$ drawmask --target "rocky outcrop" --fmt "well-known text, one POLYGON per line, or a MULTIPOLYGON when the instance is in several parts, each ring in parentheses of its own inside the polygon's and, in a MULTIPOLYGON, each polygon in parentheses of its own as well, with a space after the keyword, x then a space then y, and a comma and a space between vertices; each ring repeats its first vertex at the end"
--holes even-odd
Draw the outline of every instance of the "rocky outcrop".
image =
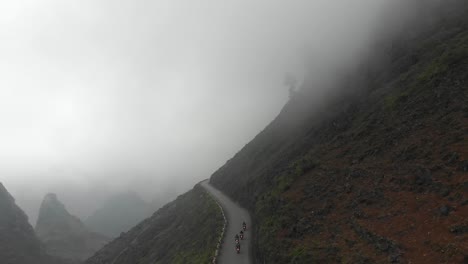
POLYGON ((29 223, 26 215, 15 203, 14 199, 5 188, 1 182, 0 184, 0 262, 3 264, 45 264, 60 263, 59 261, 48 256, 39 240, 36 236, 32 227, 29 223))
POLYGON ((70 214, 62 203, 58 200, 56 195, 51 193, 46 195, 41 205, 35 230, 39 238, 45 245, 48 254, 70 260, 76 261, 80 261, 88 258, 107 243, 109 239, 102 235, 89 231, 79 218, 70 214))

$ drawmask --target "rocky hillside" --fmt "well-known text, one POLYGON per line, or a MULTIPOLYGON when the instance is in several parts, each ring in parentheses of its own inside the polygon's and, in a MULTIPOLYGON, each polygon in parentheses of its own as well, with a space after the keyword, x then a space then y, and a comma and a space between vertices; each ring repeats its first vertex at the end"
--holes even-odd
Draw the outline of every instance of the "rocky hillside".
POLYGON ((213 256, 216 246, 217 238, 221 231, 223 220, 219 207, 200 185, 196 185, 194 189, 182 195, 156 212, 153 216, 145 220, 107 245, 92 257, 86 261, 86 264, 131 264, 138 263, 142 264, 173 263, 209 263, 213 256))
POLYGON ((440 8, 432 14, 430 22, 421 27, 408 26, 394 39, 383 44, 355 70, 337 79, 331 88, 342 96, 330 96, 325 106, 314 103, 307 86, 291 100, 274 121, 211 177, 210 182, 251 210, 256 236, 254 256, 259 263, 467 263, 468 255, 468 8, 464 0, 460 5, 440 8))
POLYGON ((89 257, 106 244, 110 240, 102 235, 89 231, 79 219, 68 212, 65 207, 57 198, 56 194, 47 194, 44 199, 41 205, 35 231, 40 240, 45 244, 47 251, 50 255, 55 256, 74 261, 82 261, 89 257))
POLYGON ((0 182, 0 262, 3 264, 60 264, 61 262, 48 256, 39 240, 36 236, 32 227, 29 223, 26 214, 15 204, 15 200, 8 192, 4 186, 0 182))
POLYGON ((142 199, 135 193, 128 193, 120 194, 112 197, 105 202, 102 207, 93 213, 85 222, 86 226, 92 230, 110 237, 115 237, 119 236, 121 232, 125 232, 127 231, 152 214, 152 207, 142 199))

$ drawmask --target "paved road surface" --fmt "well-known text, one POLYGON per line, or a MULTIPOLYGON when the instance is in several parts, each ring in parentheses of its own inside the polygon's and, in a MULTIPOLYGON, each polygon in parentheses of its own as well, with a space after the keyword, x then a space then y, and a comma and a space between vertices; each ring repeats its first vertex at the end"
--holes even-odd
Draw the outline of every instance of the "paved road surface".
POLYGON ((250 253, 251 232, 249 229, 249 225, 251 221, 250 215, 246 209, 242 208, 236 203, 234 202, 220 191, 209 184, 208 179, 200 184, 216 198, 223 208, 226 217, 228 222, 223 244, 220 250, 220 254, 218 258, 218 263, 223 264, 237 264, 252 263, 250 253), (247 230, 244 234, 244 240, 241 240, 241 247, 240 254, 237 254, 235 247, 235 242, 234 238, 237 232, 238 234, 242 228, 243 221, 245 221, 247 225, 247 230))

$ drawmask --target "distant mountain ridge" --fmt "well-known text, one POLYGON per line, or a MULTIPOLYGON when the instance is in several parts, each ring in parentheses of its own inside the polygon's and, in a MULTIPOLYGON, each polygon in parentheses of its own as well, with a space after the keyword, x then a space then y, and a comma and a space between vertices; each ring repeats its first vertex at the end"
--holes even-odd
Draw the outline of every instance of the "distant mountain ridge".
POLYGON ((92 230, 103 234, 110 237, 118 237, 122 232, 126 232, 143 220, 151 215, 155 211, 150 204, 146 202, 137 194, 133 192, 124 193, 116 195, 107 200, 103 205, 90 216, 85 221, 86 226, 92 230))
POLYGON ((35 229, 37 235, 41 241, 45 244, 48 254, 70 260, 75 261, 82 261, 89 257, 106 244, 110 239, 97 233, 89 231, 87 227, 83 224, 79 218, 70 214, 62 203, 58 199, 56 194, 50 193, 45 196, 40 208, 39 215, 35 229))
POLYGON ((64 263, 59 260, 47 255, 44 247, 36 236, 32 227, 29 223, 26 215, 16 204, 14 199, 1 182, 0 185, 0 263, 5 264, 59 264, 64 263))

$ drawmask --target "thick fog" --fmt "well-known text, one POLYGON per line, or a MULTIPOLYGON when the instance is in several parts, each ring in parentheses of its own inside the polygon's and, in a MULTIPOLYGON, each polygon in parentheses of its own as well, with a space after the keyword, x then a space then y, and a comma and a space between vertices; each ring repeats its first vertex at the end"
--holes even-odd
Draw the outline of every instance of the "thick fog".
POLYGON ((85 218, 111 194, 129 190, 138 192, 148 201, 162 197, 172 197, 189 189, 197 182, 208 177, 238 151, 276 116, 288 99, 288 88, 282 83, 286 72, 291 72, 300 78, 306 72, 312 77, 330 66, 348 63, 361 53, 376 27, 386 0, 255 0, 154 0, 79 0, 18 0, 0 2, 0 178, 34 223, 42 196, 48 192, 56 192, 72 213, 85 218))

